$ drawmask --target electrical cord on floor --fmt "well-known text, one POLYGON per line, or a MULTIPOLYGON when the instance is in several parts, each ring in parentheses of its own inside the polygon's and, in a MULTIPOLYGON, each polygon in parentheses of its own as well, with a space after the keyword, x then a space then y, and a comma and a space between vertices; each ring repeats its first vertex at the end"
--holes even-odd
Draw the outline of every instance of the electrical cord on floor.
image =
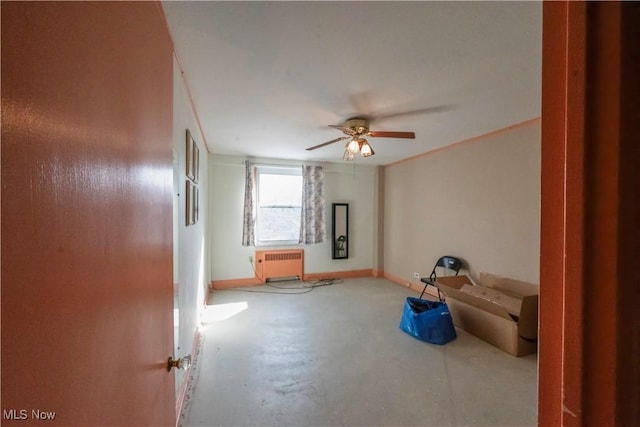
POLYGON ((303 282, 308 283, 310 284, 312 288, 325 286, 329 286, 337 284, 341 284, 345 282, 341 279, 337 278, 324 278, 320 279, 310 279, 303 282))
POLYGON ((342 279, 334 278, 324 278, 320 279, 315 279, 303 281, 302 280, 303 286, 277 286, 268 282, 264 285, 281 291, 269 291, 253 289, 226 289, 223 291, 243 292, 256 293, 290 295, 297 295, 309 293, 315 288, 340 284, 344 282, 342 279))
MULTIPOLYGON (((278 286, 267 283, 264 285, 272 288, 282 290, 286 290, 289 292, 269 291, 253 289, 225 289, 225 291, 246 292, 252 293, 275 294, 287 294, 296 295, 310 293, 314 288, 334 285, 343 283, 344 281, 338 278, 322 278, 318 279, 301 280, 303 284, 309 284, 309 286, 296 287, 288 286, 278 286)), ((257 275, 253 262, 253 258, 250 258, 250 263, 255 275, 257 275)))

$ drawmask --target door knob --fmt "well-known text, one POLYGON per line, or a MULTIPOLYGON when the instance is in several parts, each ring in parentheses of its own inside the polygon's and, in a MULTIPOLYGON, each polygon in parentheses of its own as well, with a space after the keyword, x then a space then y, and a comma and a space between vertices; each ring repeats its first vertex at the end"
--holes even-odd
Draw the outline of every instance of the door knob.
POLYGON ((169 373, 173 367, 174 369, 174 367, 178 369, 186 370, 190 367, 191 363, 191 356, 190 354, 188 355, 178 359, 173 359, 173 357, 169 356, 167 363, 167 370, 169 373))

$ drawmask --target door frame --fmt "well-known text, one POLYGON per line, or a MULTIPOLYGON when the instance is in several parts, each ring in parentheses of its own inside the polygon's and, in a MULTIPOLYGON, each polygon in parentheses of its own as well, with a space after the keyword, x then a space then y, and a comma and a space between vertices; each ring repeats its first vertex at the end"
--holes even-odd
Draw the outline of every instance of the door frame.
POLYGON ((576 425, 640 425, 640 412, 636 404, 640 401, 639 348, 640 326, 634 311, 638 303, 638 265, 640 217, 638 206, 640 120, 639 86, 640 58, 638 46, 640 7, 622 2, 573 2, 567 0, 543 3, 542 154, 541 188, 540 333, 538 395, 538 425, 543 426, 576 425))

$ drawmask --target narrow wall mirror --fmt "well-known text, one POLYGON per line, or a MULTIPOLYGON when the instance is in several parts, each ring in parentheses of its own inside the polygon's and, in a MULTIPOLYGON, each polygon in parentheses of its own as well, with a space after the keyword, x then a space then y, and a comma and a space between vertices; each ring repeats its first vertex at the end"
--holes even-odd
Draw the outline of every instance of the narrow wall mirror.
POLYGON ((348 258, 348 248, 349 244, 348 231, 349 205, 346 203, 332 203, 332 259, 344 259, 348 258))

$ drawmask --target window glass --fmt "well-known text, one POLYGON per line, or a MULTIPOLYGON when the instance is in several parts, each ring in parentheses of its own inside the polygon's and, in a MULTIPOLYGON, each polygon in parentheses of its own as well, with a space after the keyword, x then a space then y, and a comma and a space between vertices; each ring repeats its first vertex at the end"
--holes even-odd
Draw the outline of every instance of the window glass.
POLYGON ((256 223, 256 237, 258 244, 287 244, 298 243, 300 232, 301 200, 302 196, 302 178, 300 168, 268 167, 257 167, 257 193, 258 203, 256 223))

